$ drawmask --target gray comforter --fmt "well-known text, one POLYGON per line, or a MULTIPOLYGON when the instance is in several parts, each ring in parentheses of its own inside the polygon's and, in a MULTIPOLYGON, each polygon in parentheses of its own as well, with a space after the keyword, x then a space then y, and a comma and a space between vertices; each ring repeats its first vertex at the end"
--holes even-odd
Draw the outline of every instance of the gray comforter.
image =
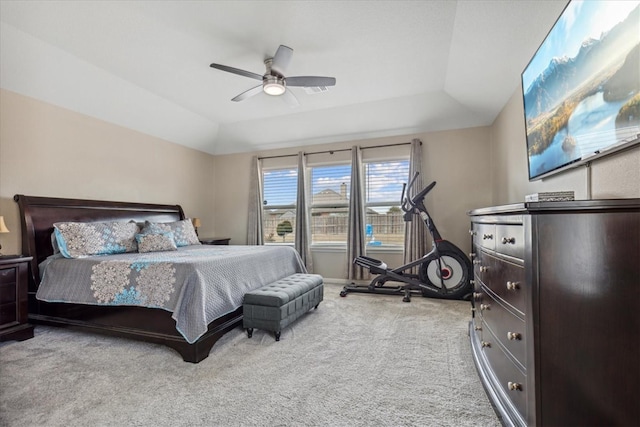
POLYGON ((36 295, 38 299, 49 302, 61 302, 103 305, 130 305, 164 309, 170 311, 179 331, 189 343, 193 343, 207 331, 208 324, 215 319, 240 307, 245 293, 292 274, 306 271, 297 252, 289 246, 217 246, 200 245, 181 247, 176 251, 95 256, 81 259, 69 259, 54 256, 44 262, 41 268, 42 280, 36 295))

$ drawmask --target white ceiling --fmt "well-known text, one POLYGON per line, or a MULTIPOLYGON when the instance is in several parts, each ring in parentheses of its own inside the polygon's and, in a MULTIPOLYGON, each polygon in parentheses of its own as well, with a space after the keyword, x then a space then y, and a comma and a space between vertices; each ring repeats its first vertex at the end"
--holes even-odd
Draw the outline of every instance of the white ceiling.
POLYGON ((520 74, 568 1, 545 1, 175 1, 0 1, 0 87, 211 154, 221 154, 489 125, 518 88, 520 74), (280 43, 295 49, 286 75, 315 75, 336 77, 338 83, 327 92, 309 95, 303 88, 291 88, 301 105, 292 109, 281 99, 262 94, 238 103, 230 99, 257 84, 255 80, 209 68, 212 61, 263 75, 265 58, 273 55, 280 43))

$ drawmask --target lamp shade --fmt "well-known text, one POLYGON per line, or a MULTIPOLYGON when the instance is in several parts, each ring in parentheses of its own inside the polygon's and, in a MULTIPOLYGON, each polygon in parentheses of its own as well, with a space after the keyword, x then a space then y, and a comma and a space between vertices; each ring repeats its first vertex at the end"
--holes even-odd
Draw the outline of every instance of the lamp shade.
POLYGON ((0 216, 0 233, 8 233, 10 232, 8 228, 7 228, 5 223, 4 218, 3 216, 0 216))
POLYGON ((192 221, 194 227, 196 227, 196 228, 201 226, 201 222, 199 218, 193 218, 192 221))

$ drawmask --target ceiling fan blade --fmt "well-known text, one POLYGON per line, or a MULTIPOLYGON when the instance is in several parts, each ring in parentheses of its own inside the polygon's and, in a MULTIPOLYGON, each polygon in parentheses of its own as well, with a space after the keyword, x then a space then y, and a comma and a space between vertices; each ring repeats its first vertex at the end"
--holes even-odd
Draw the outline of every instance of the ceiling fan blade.
POLYGON ((291 60, 293 53, 293 49, 283 45, 280 45, 277 50, 273 58, 271 68, 272 71, 283 76, 291 60))
POLYGON ((262 80, 264 76, 251 72, 220 64, 212 63, 210 67, 218 69, 224 71, 247 77, 252 78, 258 80, 262 80))
POLYGON ((287 77, 285 78, 287 86, 304 87, 333 86, 336 84, 336 79, 332 77, 308 76, 296 76, 292 77, 287 77))
POLYGON ((287 89, 281 96, 286 103, 291 107, 298 107, 299 103, 293 92, 287 89))
POLYGON ((263 91, 263 87, 262 85, 258 85, 258 86, 252 88, 238 95, 231 100, 237 102, 238 102, 256 95, 263 91))

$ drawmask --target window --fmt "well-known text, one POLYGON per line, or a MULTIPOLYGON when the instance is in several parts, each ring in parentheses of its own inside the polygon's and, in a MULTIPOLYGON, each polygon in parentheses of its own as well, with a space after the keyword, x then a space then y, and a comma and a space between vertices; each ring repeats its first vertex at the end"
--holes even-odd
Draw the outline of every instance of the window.
MULTIPOLYGON (((366 218, 365 237, 368 247, 401 247, 404 242, 405 225, 400 207, 403 184, 408 180, 409 162, 406 158, 400 160, 364 161, 364 190, 366 218)), ((311 239, 313 245, 343 245, 347 242, 351 170, 350 161, 339 164, 311 166, 308 170, 309 196, 311 239)), ((295 242, 296 201, 297 189, 297 167, 290 166, 263 170, 263 225, 265 244, 290 244, 295 242)))
POLYGON ((327 166, 317 166, 310 168, 311 186, 311 224, 312 244, 346 244, 347 235, 349 204, 350 182, 351 169, 350 164, 327 166))
POLYGON ((402 246, 404 242, 405 223, 403 219, 403 212, 400 208, 403 184, 407 182, 409 171, 409 160, 396 160, 394 161, 375 161, 365 162, 365 194, 366 226, 365 230, 367 247, 386 246, 402 246))
POLYGON ((297 168, 283 168, 283 169, 263 170, 263 227, 265 244, 290 243, 294 243, 295 237, 296 196, 297 192, 297 168))

